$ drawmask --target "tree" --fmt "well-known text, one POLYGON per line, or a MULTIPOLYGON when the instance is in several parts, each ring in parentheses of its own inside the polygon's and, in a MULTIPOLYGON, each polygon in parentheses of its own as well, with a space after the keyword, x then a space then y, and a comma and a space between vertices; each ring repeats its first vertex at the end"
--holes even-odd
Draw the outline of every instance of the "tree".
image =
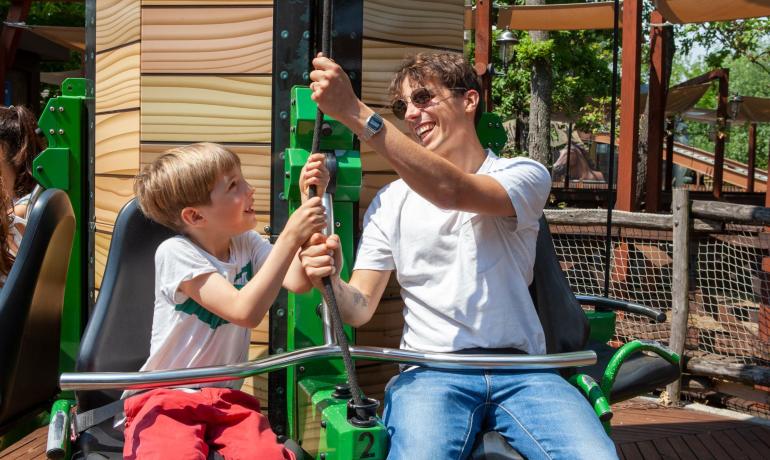
MULTIPOLYGON (((552 105, 552 92, 553 80, 550 56, 543 53, 532 59, 532 70, 530 82, 530 95, 529 133, 528 140, 530 158, 550 167, 550 126, 552 105)), ((549 35, 547 31, 533 31, 528 32, 534 46, 549 42, 549 35)), ((527 5, 545 5, 545 0, 527 0, 527 5)))

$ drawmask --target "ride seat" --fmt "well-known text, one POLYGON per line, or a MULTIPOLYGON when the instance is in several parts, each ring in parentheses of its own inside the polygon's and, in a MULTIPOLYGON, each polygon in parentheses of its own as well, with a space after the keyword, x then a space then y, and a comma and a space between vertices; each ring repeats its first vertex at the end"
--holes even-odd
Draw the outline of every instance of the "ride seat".
POLYGON ((12 268, 0 293, 0 434, 4 433, 16 422, 25 417, 31 417, 48 408, 59 392, 60 330, 66 280, 76 223, 71 204, 66 194, 59 189, 48 189, 41 194, 31 209, 24 236, 12 268))
MULTIPOLYGON (((80 372, 129 372, 138 371, 149 356, 154 303, 154 255, 159 244, 177 233, 145 217, 134 199, 123 207, 116 221, 100 291, 92 314, 81 342, 76 368, 80 372)), ((82 432, 73 448, 73 459, 81 458, 122 459, 123 433, 113 428, 113 418, 82 432)), ((82 412, 103 406, 120 398, 122 391, 116 390, 76 391, 78 412, 82 412)))

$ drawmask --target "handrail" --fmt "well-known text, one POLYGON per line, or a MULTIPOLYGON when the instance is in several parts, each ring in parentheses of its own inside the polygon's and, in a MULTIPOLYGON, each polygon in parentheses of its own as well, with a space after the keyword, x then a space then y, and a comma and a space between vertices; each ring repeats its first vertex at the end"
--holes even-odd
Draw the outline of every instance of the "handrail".
MULTIPOLYGON (((231 365, 144 372, 86 372, 64 373, 60 379, 60 389, 65 390, 90 390, 123 389, 134 390, 191 385, 241 379, 251 376, 321 359, 341 358, 341 352, 338 345, 323 345, 271 356, 263 359, 231 365)), ((350 346, 352 358, 379 361, 384 361, 442 369, 480 369, 519 370, 548 369, 594 365, 597 361, 597 354, 591 350, 547 355, 517 355, 463 354, 424 352, 387 348, 363 346, 350 346)))

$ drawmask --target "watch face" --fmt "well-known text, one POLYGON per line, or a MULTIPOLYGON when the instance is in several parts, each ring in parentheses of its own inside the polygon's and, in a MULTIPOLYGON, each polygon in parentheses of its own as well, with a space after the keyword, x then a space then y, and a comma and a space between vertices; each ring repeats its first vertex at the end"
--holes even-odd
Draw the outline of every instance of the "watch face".
POLYGON ((374 133, 378 132, 382 128, 384 124, 383 120, 379 114, 374 113, 369 119, 367 124, 370 130, 374 133))

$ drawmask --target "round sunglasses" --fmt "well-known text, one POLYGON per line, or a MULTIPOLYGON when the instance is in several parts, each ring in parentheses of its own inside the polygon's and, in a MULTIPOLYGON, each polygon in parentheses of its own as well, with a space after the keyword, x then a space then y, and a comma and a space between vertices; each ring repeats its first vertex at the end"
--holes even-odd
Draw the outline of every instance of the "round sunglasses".
MULTIPOLYGON (((395 116, 400 120, 404 120, 408 107, 408 101, 411 101, 414 106, 420 109, 423 109, 429 106, 435 95, 431 90, 425 87, 420 87, 413 90, 410 96, 404 98, 400 98, 393 101, 391 108, 395 116)), ((467 88, 457 87, 448 89, 454 94, 435 102, 438 103, 457 95, 456 92, 463 91, 467 91, 467 88)))

